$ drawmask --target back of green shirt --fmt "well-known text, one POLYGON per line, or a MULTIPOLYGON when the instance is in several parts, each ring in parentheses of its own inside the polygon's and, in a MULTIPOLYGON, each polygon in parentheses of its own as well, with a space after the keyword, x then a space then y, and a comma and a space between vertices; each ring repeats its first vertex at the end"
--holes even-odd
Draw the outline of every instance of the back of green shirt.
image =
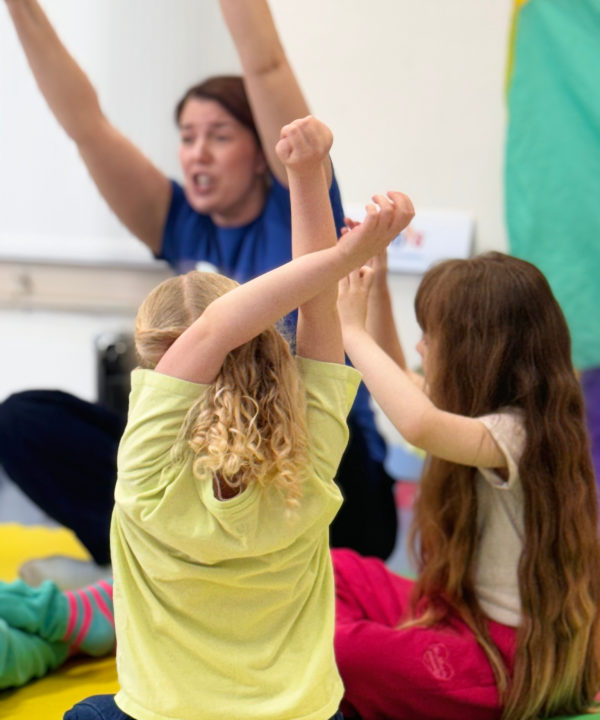
POLYGON ((191 457, 184 465, 172 466, 170 452, 185 415, 206 388, 145 370, 133 372, 129 420, 119 451, 116 502, 111 536, 115 579, 114 595, 119 679, 122 688, 116 699, 120 709, 139 720, 196 720, 198 713, 215 720, 238 717, 268 720, 326 719, 337 711, 343 692, 333 653, 334 615, 334 589, 327 530, 343 499, 333 479, 348 439, 346 419, 360 380, 359 372, 345 366, 300 359, 296 360, 306 387, 308 428, 311 452, 303 483, 303 495, 298 513, 290 518, 285 500, 278 491, 251 485, 241 494, 224 502, 214 497, 211 477, 201 482, 192 474, 191 457))

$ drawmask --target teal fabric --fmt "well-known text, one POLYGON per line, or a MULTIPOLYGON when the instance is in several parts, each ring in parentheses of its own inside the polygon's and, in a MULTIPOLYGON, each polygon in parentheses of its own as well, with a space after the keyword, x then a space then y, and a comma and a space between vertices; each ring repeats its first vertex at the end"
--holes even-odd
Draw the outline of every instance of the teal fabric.
POLYGON ((506 206, 511 253, 540 267, 547 277, 568 321, 572 336, 574 364, 581 370, 600 366, 600 0, 530 0, 519 12, 515 45, 514 70, 509 89, 509 122, 506 163, 506 206))
POLYGON ((41 677, 62 664, 67 658, 69 651, 68 644, 59 641, 66 633, 69 611, 67 599, 52 583, 47 582, 38 588, 31 588, 20 580, 9 584, 0 582, 0 689, 22 686, 30 680, 41 677))
POLYGON ((33 679, 42 677, 59 666, 67 659, 69 649, 65 643, 55 642, 49 642, 39 636, 23 632, 8 625, 4 620, 0 619, 0 690, 22 686, 33 679))

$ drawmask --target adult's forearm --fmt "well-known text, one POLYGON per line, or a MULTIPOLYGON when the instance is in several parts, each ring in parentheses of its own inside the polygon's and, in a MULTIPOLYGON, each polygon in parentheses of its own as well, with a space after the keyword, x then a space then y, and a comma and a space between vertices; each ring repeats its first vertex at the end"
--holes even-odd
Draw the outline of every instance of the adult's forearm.
POLYGON ((39 88, 56 118, 68 135, 78 143, 84 142, 87 137, 94 132, 95 124, 103 118, 96 93, 88 78, 65 48, 42 9, 36 0, 7 0, 7 5, 22 46, 39 88))
MULTIPOLYGON (((308 106, 294 74, 287 60, 266 0, 220 0, 222 11, 236 46, 242 65, 246 88, 258 131, 270 170, 282 185, 287 183, 286 171, 275 151, 281 128, 294 120, 305 117, 309 114, 308 106)), ((329 182, 331 181, 331 169, 329 161, 326 168, 329 182)))
POLYGON ((245 75, 266 73, 286 62, 285 54, 278 35, 267 0, 220 0, 221 9, 239 54, 245 75))

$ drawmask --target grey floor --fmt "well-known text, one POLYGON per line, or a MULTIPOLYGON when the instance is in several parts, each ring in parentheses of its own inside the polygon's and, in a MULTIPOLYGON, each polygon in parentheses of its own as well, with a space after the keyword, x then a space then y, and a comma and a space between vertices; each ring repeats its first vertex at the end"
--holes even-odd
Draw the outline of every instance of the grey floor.
POLYGON ((48 517, 21 492, 8 478, 0 466, 0 523, 14 522, 26 525, 40 525, 57 526, 57 524, 48 517))

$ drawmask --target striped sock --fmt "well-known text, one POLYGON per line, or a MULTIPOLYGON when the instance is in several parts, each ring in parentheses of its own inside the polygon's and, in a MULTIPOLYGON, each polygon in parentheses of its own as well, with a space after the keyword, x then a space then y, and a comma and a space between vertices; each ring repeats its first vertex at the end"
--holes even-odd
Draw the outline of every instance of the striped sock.
POLYGON ((102 581, 79 590, 65 592, 69 608, 69 617, 66 631, 63 641, 71 646, 71 654, 83 653, 97 657, 108 654, 114 647, 115 639, 112 581, 102 581))

